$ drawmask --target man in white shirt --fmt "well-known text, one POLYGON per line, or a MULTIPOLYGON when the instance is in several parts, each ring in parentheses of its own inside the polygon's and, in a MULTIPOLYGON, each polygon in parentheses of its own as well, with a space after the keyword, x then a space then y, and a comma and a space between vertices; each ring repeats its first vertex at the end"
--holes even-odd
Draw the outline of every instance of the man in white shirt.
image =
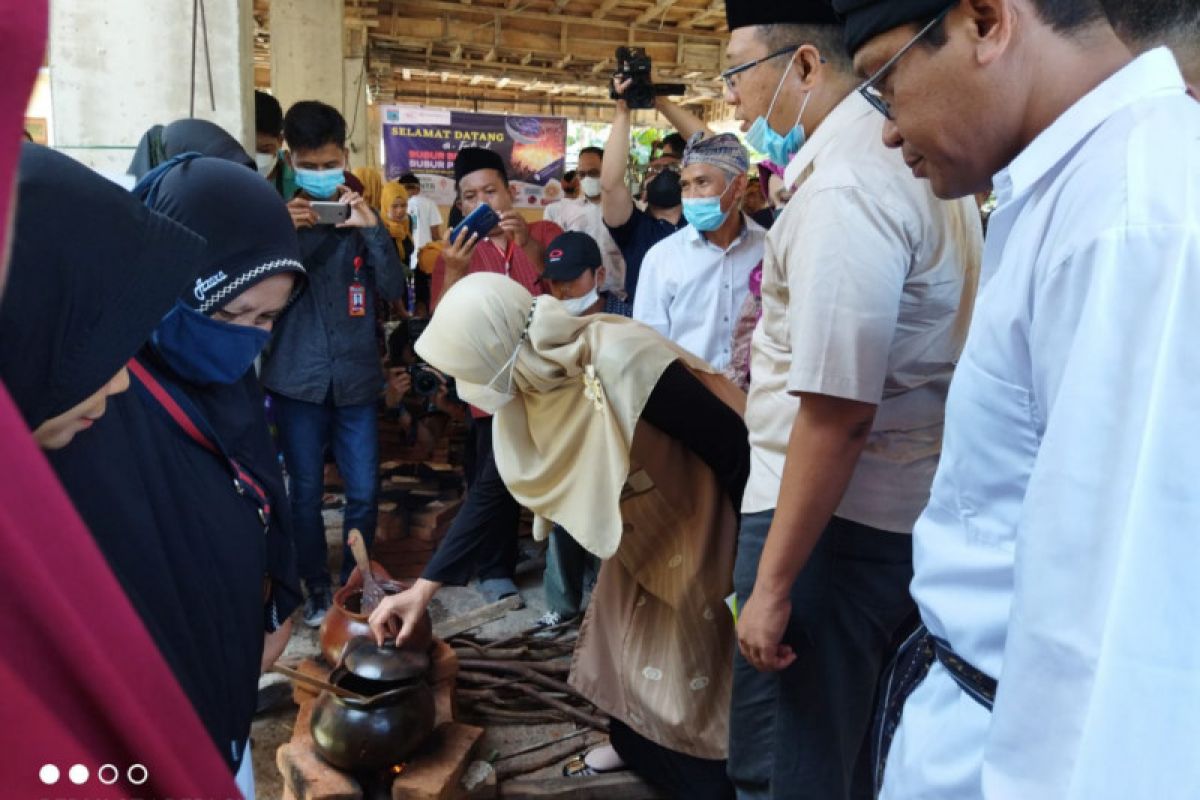
POLYGON ((1174 54, 1193 97, 1200 99, 1200 4, 1192 0, 1100 0, 1108 19, 1124 42, 1137 54, 1161 45, 1167 45, 1174 54))
POLYGON ((960 196, 994 185, 998 204, 991 216, 978 308, 947 404, 945 447, 928 506, 914 529, 914 593, 927 634, 906 659, 884 708, 895 710, 882 727, 884 798, 1114 800, 1200 796, 1200 762, 1195 758, 1192 711, 1200 705, 1200 661, 1194 639, 1200 558, 1194 535, 1200 528, 1200 359, 1195 301, 1200 295, 1200 114, 1168 49, 1155 49, 1134 60, 1091 0, 973 0, 969 3, 838 0, 865 93, 888 118, 883 135, 940 196, 960 196))
POLYGON ((749 293, 750 273, 762 260, 765 231, 739 210, 747 181, 748 153, 732 133, 706 137, 703 132, 695 133, 685 151, 680 182, 684 218, 690 224, 650 248, 643 261, 634 302, 633 317, 659 331, 663 335, 722 371, 729 363, 737 314, 749 293))
POLYGON ((442 219, 440 210, 436 203, 421 194, 421 180, 411 172, 399 177, 399 181, 409 194, 409 214, 413 221, 412 232, 414 243, 412 266, 416 268, 416 257, 422 247, 431 242, 442 240, 442 219))
POLYGON ((625 297, 625 281, 626 265, 620 249, 604 223, 601 201, 601 170, 604 150, 597 147, 587 147, 580 151, 577 171, 580 187, 580 197, 575 200, 564 200, 556 215, 556 222, 566 231, 581 231, 592 237, 600 248, 605 274, 603 291, 621 297, 625 297))
POLYGON ((543 211, 543 220, 553 222, 561 226, 561 217, 563 210, 578 199, 579 189, 579 180, 576 170, 569 170, 563 174, 561 183, 563 198, 546 205, 543 211))
POLYGON ((881 140, 883 120, 853 89, 856 83, 835 16, 826 3, 768 4, 729 0, 726 94, 756 147, 786 166, 785 183, 794 193, 767 237, 762 279, 762 316, 753 338, 747 419, 753 464, 744 499, 734 583, 741 609, 730 734, 730 771, 741 797, 842 799, 871 797, 867 743, 878 676, 914 607, 909 592, 912 526, 927 500, 941 445, 945 396, 969 323, 982 244, 980 219, 972 201, 941 202, 881 140))

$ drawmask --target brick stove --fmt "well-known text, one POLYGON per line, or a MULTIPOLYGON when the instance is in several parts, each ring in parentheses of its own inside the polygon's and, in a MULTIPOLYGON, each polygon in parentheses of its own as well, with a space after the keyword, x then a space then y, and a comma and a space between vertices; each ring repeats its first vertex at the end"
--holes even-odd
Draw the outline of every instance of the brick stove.
MULTIPOLYGON (((495 775, 468 794, 460 783, 484 729, 457 722, 454 695, 459 661, 450 647, 440 640, 435 642, 429 679, 435 695, 437 728, 426 744, 403 765, 389 787, 379 781, 375 787, 365 787, 353 776, 326 763, 317 753, 310 729, 312 707, 318 693, 299 684, 294 685, 294 697, 299 707, 291 741, 281 746, 276 753, 276 763, 285 781, 284 800, 476 800, 496 797, 495 775)), ((296 668, 323 681, 328 679, 330 668, 320 661, 309 658, 296 668)))

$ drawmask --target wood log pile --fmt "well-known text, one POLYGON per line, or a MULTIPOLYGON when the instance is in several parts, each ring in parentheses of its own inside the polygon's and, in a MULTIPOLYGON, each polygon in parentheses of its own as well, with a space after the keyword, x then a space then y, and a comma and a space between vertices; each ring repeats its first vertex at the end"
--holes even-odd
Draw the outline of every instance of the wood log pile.
POLYGON ((574 623, 565 624, 495 640, 481 639, 469 633, 457 634, 446 640, 459 658, 460 668, 457 698, 464 715, 483 724, 520 724, 533 725, 569 721, 602 733, 608 730, 608 719, 566 682, 570 670, 571 656, 578 631, 574 623))

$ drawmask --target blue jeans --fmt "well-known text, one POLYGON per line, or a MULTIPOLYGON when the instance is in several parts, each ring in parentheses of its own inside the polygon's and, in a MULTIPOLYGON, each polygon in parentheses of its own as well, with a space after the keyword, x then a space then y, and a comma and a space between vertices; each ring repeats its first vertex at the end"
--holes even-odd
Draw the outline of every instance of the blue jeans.
POLYGON ((562 528, 556 524, 550 535, 546 556, 546 564, 544 572, 544 585, 546 604, 549 611, 555 612, 565 619, 577 616, 580 612, 586 584, 590 581, 594 585, 600 566, 600 560, 585 549, 562 528))
MULTIPOLYGON (((735 652, 728 769, 740 800, 858 800, 873 797, 868 739, 878 678, 892 650, 895 637, 911 618, 915 605, 907 590, 912 578, 911 536, 874 529, 836 516, 829 523, 791 590, 792 612, 782 641, 794 649, 797 661, 779 673, 760 673, 735 652)), ((740 608, 744 606, 752 591, 773 511, 743 515, 733 578, 740 608)))
MULTIPOLYGON (((375 404, 336 407, 330 398, 320 405, 272 394, 272 404, 279 433, 281 448, 290 480, 290 496, 299 574, 308 589, 331 584, 322 509, 325 453, 329 445, 345 486, 346 500, 342 542, 350 529, 358 528, 368 546, 373 542, 377 516, 378 472, 377 414, 375 404)), ((355 563, 352 555, 344 546, 342 576, 343 583, 355 563)))

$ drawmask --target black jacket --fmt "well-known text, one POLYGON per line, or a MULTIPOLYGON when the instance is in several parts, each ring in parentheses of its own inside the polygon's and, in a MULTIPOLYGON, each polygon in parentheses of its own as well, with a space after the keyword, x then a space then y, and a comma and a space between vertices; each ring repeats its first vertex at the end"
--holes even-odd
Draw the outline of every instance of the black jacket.
POLYGON ((336 406, 374 404, 383 388, 382 368, 376 337, 376 296, 392 301, 404 297, 406 285, 406 269, 386 228, 380 223, 372 228, 337 228, 327 225, 299 230, 302 259, 308 274, 307 288, 276 326, 269 349, 264 358, 261 379, 265 388, 292 399, 322 404, 331 391, 336 406), (348 307, 350 287, 355 280, 354 259, 362 258, 358 278, 366 289, 365 316, 351 318, 348 307))
POLYGON ((68 447, 49 454, 63 485, 231 770, 238 769, 254 714, 265 633, 275 630, 301 602, 292 543, 288 501, 265 418, 262 393, 251 371, 237 384, 200 389, 175 381, 204 414, 231 455, 264 488, 271 500, 270 525, 265 529, 254 500, 235 490, 227 461, 194 442, 135 387, 109 399, 106 415, 68 447))

